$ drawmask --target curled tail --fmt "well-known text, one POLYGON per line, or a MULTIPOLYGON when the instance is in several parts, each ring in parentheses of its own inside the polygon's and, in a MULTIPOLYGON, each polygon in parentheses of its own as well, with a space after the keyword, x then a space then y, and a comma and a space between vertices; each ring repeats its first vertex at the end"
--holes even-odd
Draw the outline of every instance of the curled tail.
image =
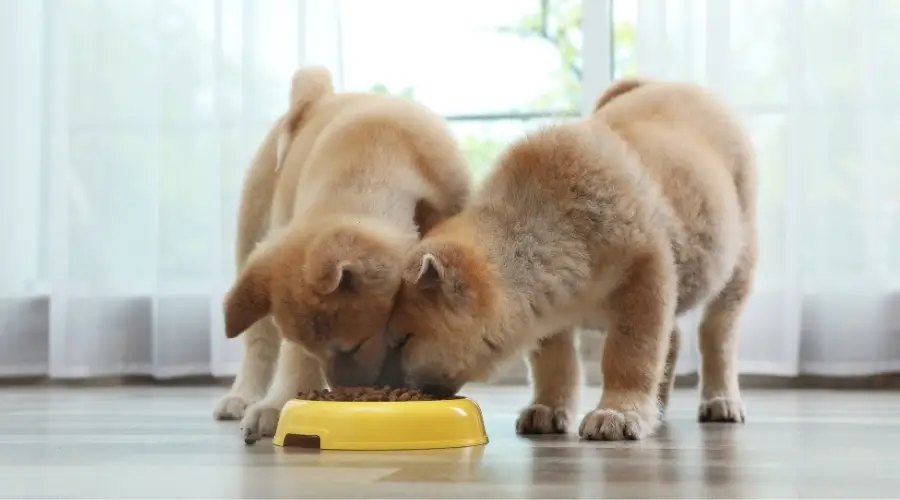
POLYGON ((594 112, 595 112, 608 103, 617 97, 629 92, 639 87, 651 82, 648 80, 633 78, 625 78, 612 83, 603 93, 598 99, 594 107, 594 112))
POLYGON ((331 73, 327 68, 318 66, 310 66, 297 70, 293 76, 290 96, 289 109, 281 121, 277 144, 276 170, 280 168, 297 127, 309 105, 334 92, 332 77, 331 73))

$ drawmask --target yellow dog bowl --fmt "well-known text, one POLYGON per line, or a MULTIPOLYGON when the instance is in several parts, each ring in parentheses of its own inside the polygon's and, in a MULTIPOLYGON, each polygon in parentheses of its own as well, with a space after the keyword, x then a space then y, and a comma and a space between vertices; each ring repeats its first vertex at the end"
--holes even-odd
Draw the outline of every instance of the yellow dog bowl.
POLYGON ((462 447, 483 445, 488 442, 481 411, 475 402, 467 398, 458 397, 452 399, 432 401, 373 402, 316 401, 294 399, 288 402, 282 409, 273 442, 276 446, 289 447, 293 446, 329 450, 413 450, 462 447))

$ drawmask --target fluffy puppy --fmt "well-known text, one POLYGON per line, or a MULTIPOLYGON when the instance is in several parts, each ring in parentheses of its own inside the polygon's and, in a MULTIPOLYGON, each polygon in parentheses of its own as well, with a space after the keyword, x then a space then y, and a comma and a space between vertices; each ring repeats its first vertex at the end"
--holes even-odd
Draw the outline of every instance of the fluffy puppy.
POLYGON ((470 380, 481 379, 508 357, 528 349, 535 398, 516 423, 520 433, 564 433, 577 408, 580 370, 574 335, 575 327, 599 328, 607 333, 602 363, 605 390, 597 408, 584 416, 578 433, 587 440, 641 439, 655 431, 670 390, 678 342, 676 318, 697 307, 706 307, 700 334, 702 388, 701 421, 743 422, 745 414, 737 377, 738 320, 750 291, 757 257, 755 219, 756 173, 750 142, 727 109, 704 89, 687 83, 626 80, 609 87, 590 117, 536 132, 507 148, 495 169, 462 213, 438 225, 410 253, 388 330, 401 350, 404 374, 409 384, 440 395, 450 395, 470 380))
POLYGON ((428 228, 462 209, 471 186, 467 164, 447 126, 439 116, 409 100, 364 93, 334 93, 328 69, 311 67, 297 71, 293 79, 289 111, 273 126, 256 155, 244 181, 237 239, 237 278, 224 303, 226 335, 231 338, 244 334, 245 352, 240 370, 231 390, 214 409, 216 419, 241 419, 246 440, 273 435, 282 406, 299 391, 323 388, 326 382, 332 385, 370 385, 376 382, 386 354, 383 331, 400 282, 404 255, 428 228))

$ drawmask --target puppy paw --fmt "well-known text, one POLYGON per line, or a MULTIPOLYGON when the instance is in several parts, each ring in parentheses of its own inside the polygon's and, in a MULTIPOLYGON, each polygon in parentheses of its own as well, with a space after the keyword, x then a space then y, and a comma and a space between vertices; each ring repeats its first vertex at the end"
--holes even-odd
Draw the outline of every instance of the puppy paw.
POLYGON ((219 401, 214 408, 213 415, 216 420, 239 420, 244 416, 246 408, 256 402, 260 398, 254 398, 237 393, 230 392, 219 401))
POLYGON ((740 397, 714 397, 702 402, 699 407, 698 416, 699 422, 706 423, 713 422, 744 423, 746 420, 746 411, 745 406, 740 397))
POLYGON ((624 411, 600 408, 592 411, 585 416, 580 425, 579 434, 582 439, 589 440, 609 441, 638 440, 648 436, 654 431, 658 423, 658 418, 649 417, 636 411, 628 410, 624 411))
POLYGON ((262 401, 248 407, 243 419, 241 421, 241 427, 245 443, 252 444, 264 437, 270 437, 274 436, 283 405, 273 404, 266 401, 262 401))
POLYGON ((516 423, 516 433, 522 435, 549 434, 566 434, 571 418, 571 413, 567 408, 561 407, 552 407, 541 404, 533 404, 522 411, 519 416, 516 423))

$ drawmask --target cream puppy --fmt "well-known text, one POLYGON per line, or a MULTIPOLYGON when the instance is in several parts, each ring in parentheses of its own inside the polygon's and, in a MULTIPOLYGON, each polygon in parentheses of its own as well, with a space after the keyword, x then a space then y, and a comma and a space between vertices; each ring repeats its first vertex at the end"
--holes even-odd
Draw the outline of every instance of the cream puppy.
POLYGON ((243 419, 241 424, 248 442, 274 433, 280 410, 298 391, 323 388, 326 382, 335 385, 369 385, 376 382, 386 354, 383 331, 401 278, 402 257, 430 227, 461 210, 469 193, 470 180, 466 161, 442 118, 410 100, 363 93, 334 93, 329 71, 312 66, 294 74, 289 110, 273 127, 255 157, 245 178, 239 215, 236 255, 238 276, 224 303, 225 323, 228 338, 244 335, 245 351, 242 366, 230 392, 215 406, 216 419, 243 419))
POLYGON ((532 134, 509 147, 486 182, 463 211, 436 227, 410 252, 389 329, 401 351, 404 375, 411 385, 443 396, 455 393, 464 383, 482 378, 509 357, 528 350, 534 389, 534 401, 521 415, 517 424, 520 433, 565 433, 577 409, 580 371, 573 330, 580 325, 607 331, 603 360, 604 392, 597 408, 583 417, 579 432, 584 439, 611 440, 640 439, 655 431, 668 397, 678 342, 677 317, 700 306, 706 311, 700 330, 702 401, 699 412, 701 421, 742 422, 745 417, 737 376, 738 321, 751 290, 757 256, 755 216, 757 177, 750 141, 727 109, 704 89, 688 83, 626 81, 613 85, 599 100, 594 113, 579 122, 555 126, 532 134))

